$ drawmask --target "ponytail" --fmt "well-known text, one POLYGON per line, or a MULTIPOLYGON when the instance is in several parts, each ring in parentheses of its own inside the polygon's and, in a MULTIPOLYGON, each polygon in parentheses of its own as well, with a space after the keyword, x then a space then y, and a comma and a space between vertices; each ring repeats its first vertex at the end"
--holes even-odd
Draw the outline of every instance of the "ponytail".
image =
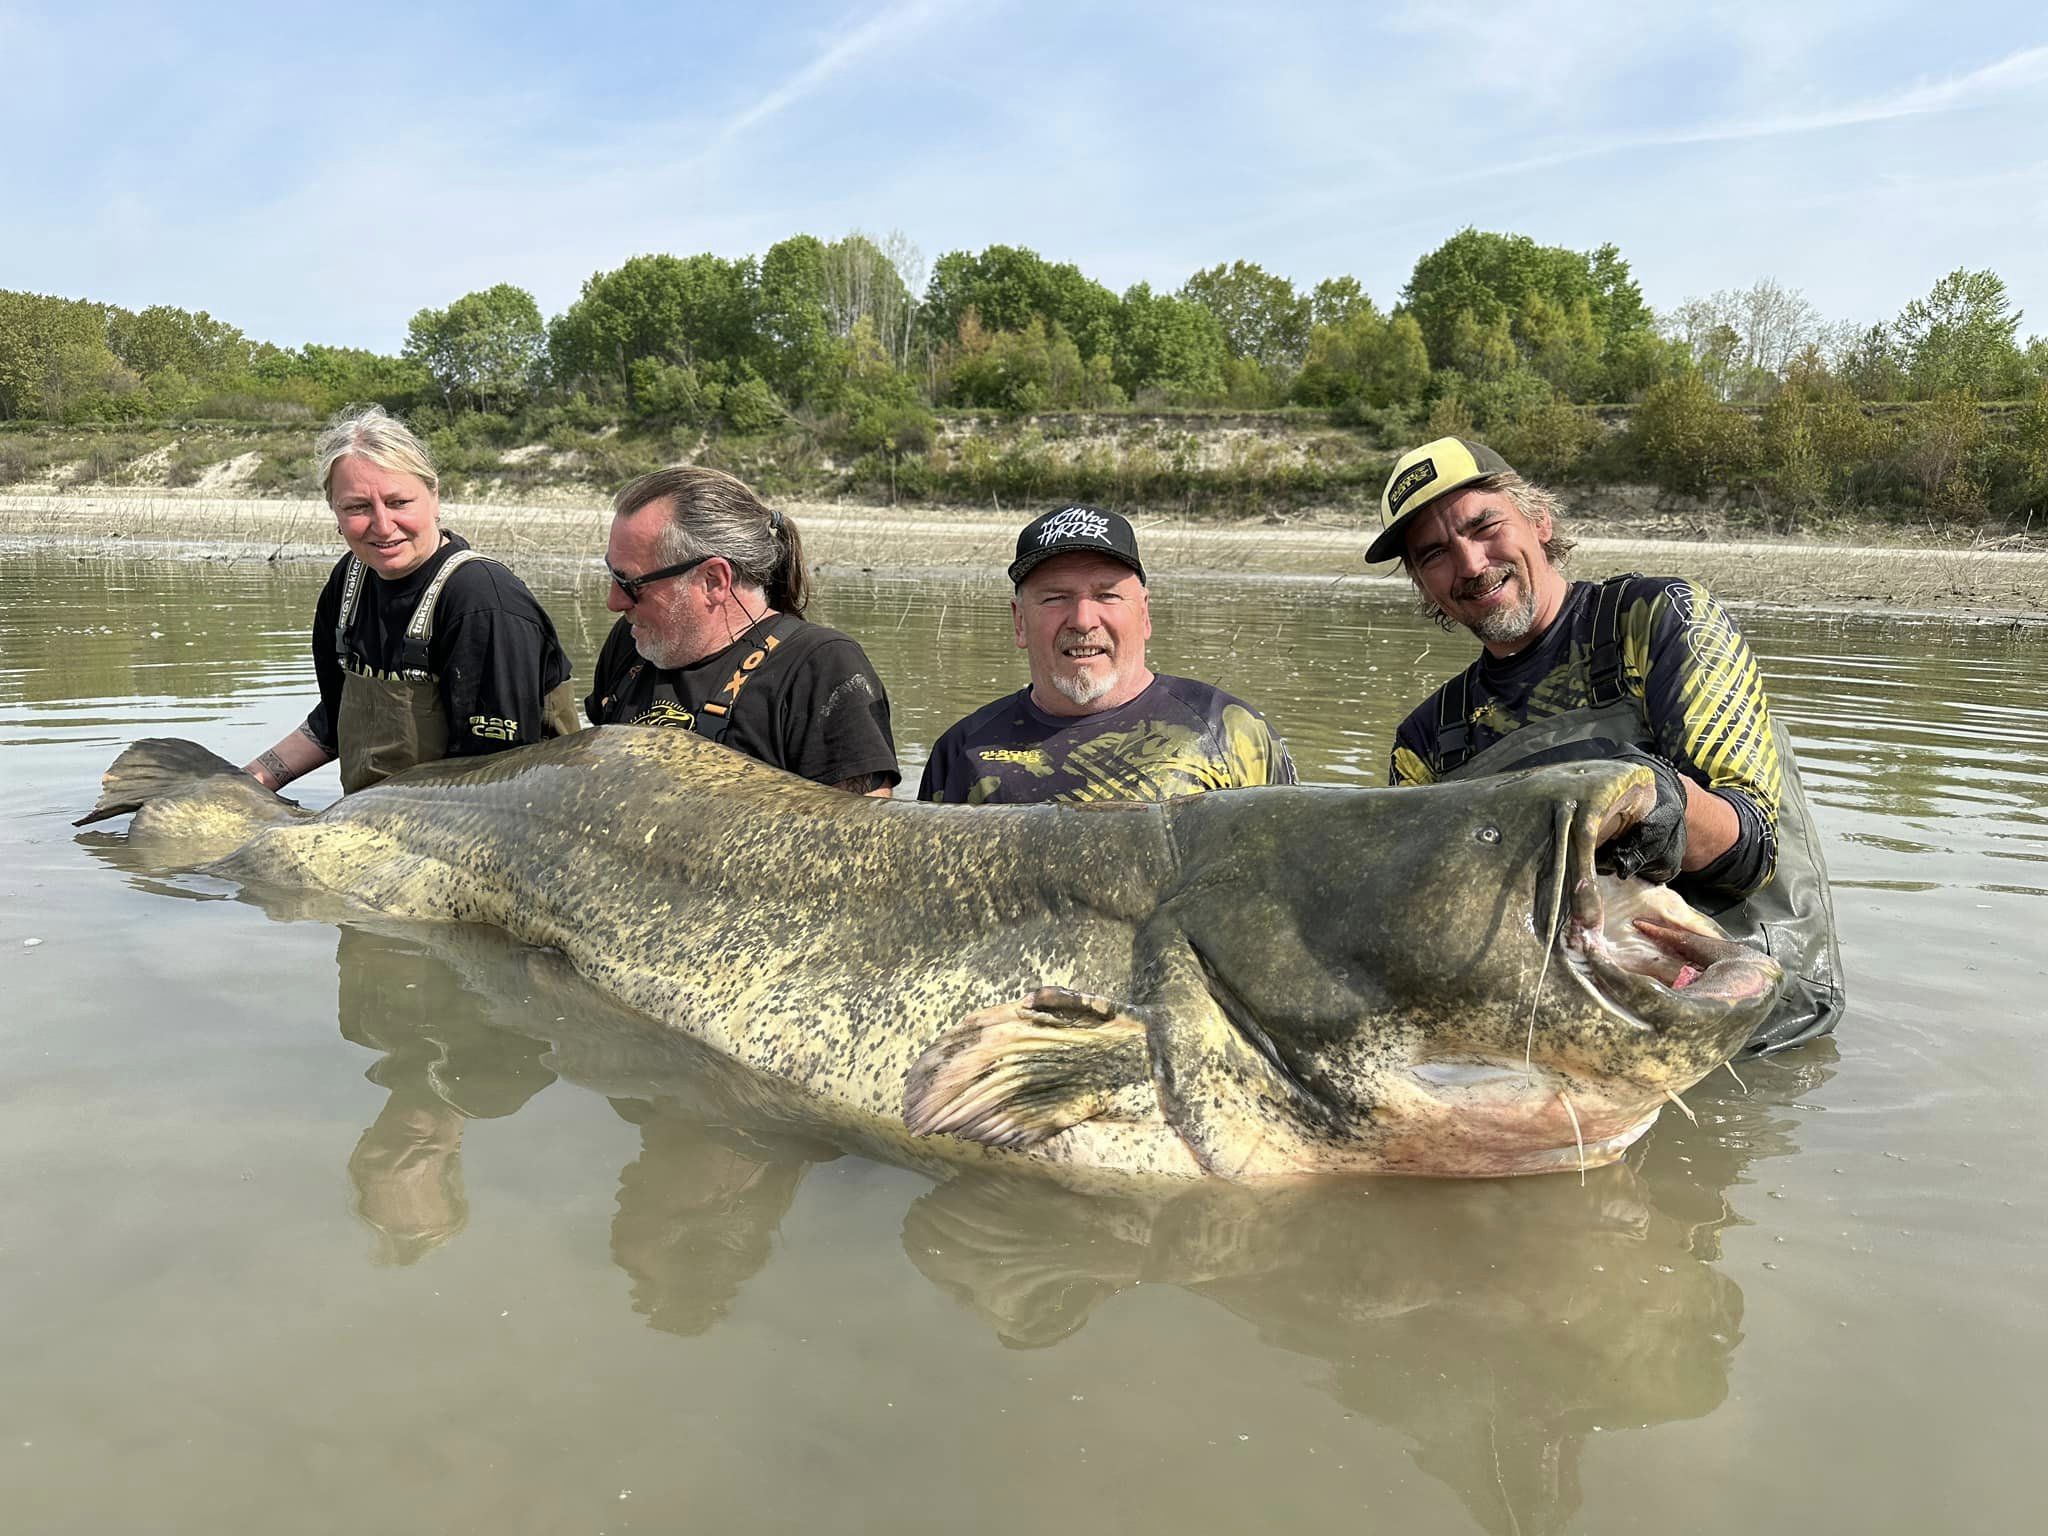
POLYGON ((800 536, 795 525, 778 510, 769 509, 770 536, 777 541, 779 556, 773 572, 764 586, 768 602, 773 608, 801 619, 810 599, 809 573, 804 559, 800 536))

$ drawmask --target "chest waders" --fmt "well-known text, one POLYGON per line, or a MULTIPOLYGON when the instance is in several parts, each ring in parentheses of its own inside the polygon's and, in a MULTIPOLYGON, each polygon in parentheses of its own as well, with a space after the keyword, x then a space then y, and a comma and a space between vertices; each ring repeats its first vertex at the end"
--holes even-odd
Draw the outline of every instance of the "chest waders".
MULTIPOLYGON (((453 573, 468 561, 487 558, 472 550, 459 550, 449 556, 422 593, 406 626, 398 672, 384 677, 364 670, 349 651, 348 636, 368 573, 361 561, 352 558, 346 573, 335 635, 336 652, 344 674, 336 731, 343 794, 354 793, 416 765, 446 757, 450 733, 437 676, 430 669, 429 661, 435 611, 442 592, 453 573)), ((572 691, 566 680, 549 693, 543 705, 542 735, 546 737, 568 734, 577 729, 572 691)))
MULTIPOLYGON (((1781 767, 1776 869, 1764 886, 1744 898, 1687 892, 1688 899, 1737 938, 1756 942, 1783 965, 1787 980, 1777 1009, 1752 1036, 1744 1050, 1759 1055, 1833 1032, 1846 1001, 1831 896, 1822 853, 1789 738, 1774 718, 1771 728, 1781 767)), ((1465 672, 1452 679, 1440 696, 1441 780, 1475 778, 1510 771, 1526 758, 1556 745, 1604 738, 1654 753, 1659 751, 1639 700, 1623 684, 1620 609, 1626 574, 1602 583, 1588 664, 1591 700, 1588 705, 1529 722, 1475 752, 1465 672)))

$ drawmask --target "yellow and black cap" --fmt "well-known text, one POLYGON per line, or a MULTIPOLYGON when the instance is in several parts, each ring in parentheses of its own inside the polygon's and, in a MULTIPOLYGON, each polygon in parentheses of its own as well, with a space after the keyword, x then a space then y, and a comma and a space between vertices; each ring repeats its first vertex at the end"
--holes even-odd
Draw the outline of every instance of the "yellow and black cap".
POLYGON ((1083 552, 1106 556, 1131 568, 1142 582, 1146 579, 1131 523, 1113 511, 1085 505, 1065 505, 1035 519, 1019 533, 1014 561, 1007 570, 1012 585, 1019 584, 1032 569, 1056 555, 1083 552))
POLYGON ((1410 518, 1438 498, 1475 481, 1514 472, 1499 454, 1481 443, 1449 435, 1415 448, 1399 458, 1384 488, 1380 504, 1382 528, 1365 555, 1369 563, 1395 559, 1404 553, 1405 528, 1410 518))

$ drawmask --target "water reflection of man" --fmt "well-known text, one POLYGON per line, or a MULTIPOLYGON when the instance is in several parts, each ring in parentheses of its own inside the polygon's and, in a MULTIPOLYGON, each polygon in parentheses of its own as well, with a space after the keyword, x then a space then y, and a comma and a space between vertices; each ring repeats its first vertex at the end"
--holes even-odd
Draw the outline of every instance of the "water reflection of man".
POLYGON ((489 1024, 482 1016, 485 1004, 462 988, 450 969, 421 948, 384 936, 343 927, 338 946, 340 1031, 351 1042, 382 1053, 364 1076, 389 1092, 387 1100, 347 1161, 355 1213, 378 1234, 377 1260, 410 1266, 462 1230, 469 1216, 460 1163, 465 1120, 509 1116, 555 1078, 540 1059, 546 1044, 489 1024))
POLYGON ((1843 1007, 1841 973, 1826 872, 1790 742, 1773 721, 1757 666, 1736 625, 1701 585, 1683 578, 1631 576, 1572 583, 1560 571, 1573 543, 1558 527, 1558 499, 1522 478, 1490 447, 1446 436, 1402 455, 1382 492, 1382 530, 1367 551, 1369 561, 1401 559, 1429 615, 1447 630, 1462 625, 1480 640, 1482 656, 1415 709, 1399 727, 1391 754, 1390 784, 1417 785, 1560 761, 1609 756, 1650 766, 1658 799, 1651 813, 1601 850, 1615 872, 1668 883, 1737 936, 1757 939, 1784 964, 1789 978, 1779 1008, 1751 1038, 1751 1050, 1773 1049, 1832 1031, 1843 1007))
POLYGON ((1212 789, 1295 782, 1295 769, 1284 745, 1257 710, 1208 684, 1154 673, 1146 663, 1146 643, 1152 632, 1148 590, 1133 528, 1117 513, 1086 506, 1064 506, 1035 519, 1020 532, 1009 574, 1015 645, 1026 652, 1031 683, 954 724, 936 742, 919 788, 920 800, 962 803, 1160 799, 1212 789))
POLYGON ((658 1330, 688 1336, 704 1333, 727 1314, 742 1288, 769 1261, 776 1234, 812 1161, 787 1147, 734 1129, 712 1127, 656 1102, 613 1098, 614 1111, 641 1130, 639 1158, 622 1169, 612 1234, 612 1257, 632 1280, 632 1306, 658 1330))

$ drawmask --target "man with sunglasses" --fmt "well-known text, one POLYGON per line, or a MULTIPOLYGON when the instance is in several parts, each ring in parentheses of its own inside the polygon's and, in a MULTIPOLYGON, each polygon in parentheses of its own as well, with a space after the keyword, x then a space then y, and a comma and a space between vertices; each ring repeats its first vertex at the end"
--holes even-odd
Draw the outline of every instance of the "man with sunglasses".
POLYGON ((640 477, 617 493, 606 558, 611 577, 607 608, 620 615, 602 649, 584 711, 594 725, 629 724, 681 727, 802 777, 855 793, 888 797, 899 777, 885 689, 857 641, 805 619, 809 578, 796 527, 731 475, 698 466, 678 466, 640 477))

